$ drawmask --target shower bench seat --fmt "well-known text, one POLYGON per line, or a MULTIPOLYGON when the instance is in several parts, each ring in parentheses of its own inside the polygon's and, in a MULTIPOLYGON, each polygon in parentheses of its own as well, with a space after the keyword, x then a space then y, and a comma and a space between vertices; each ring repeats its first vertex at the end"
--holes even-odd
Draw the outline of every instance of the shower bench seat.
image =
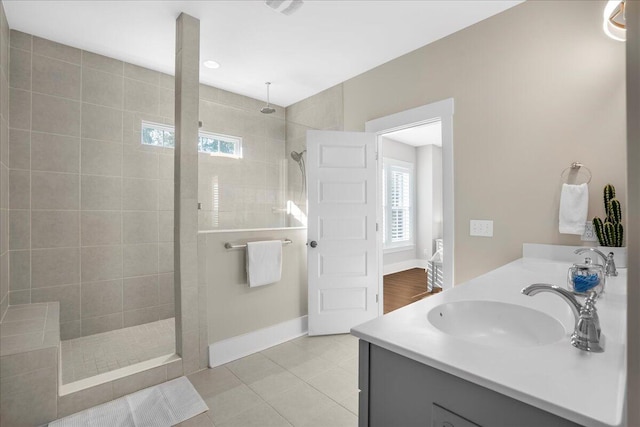
POLYGON ((3 386, 1 420, 8 425, 43 425, 57 417, 58 379, 58 362, 60 341, 59 302, 49 302, 9 306, 0 322, 0 380, 3 386), (36 402, 37 406, 26 404, 36 402))

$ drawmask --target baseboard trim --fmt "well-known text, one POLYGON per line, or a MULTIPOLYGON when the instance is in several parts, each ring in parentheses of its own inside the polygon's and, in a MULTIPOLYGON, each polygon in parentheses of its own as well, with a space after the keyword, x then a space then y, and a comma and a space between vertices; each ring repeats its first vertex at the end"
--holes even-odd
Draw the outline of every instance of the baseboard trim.
POLYGON ((306 334, 308 331, 308 316, 304 316, 293 319, 261 329, 213 343, 209 345, 209 367, 213 368, 238 359, 247 356, 306 334))
POLYGON ((407 270, 414 268, 426 268, 428 260, 418 259, 410 259, 412 260, 401 261, 401 262, 385 265, 383 267, 383 275, 387 275, 407 270))

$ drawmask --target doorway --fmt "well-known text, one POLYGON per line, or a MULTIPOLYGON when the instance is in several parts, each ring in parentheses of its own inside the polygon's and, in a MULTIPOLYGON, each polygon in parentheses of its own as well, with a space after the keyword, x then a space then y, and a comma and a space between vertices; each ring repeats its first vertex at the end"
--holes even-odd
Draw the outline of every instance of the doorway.
POLYGON ((382 202, 381 232, 382 236, 383 306, 384 314, 426 297, 442 289, 443 196, 442 169, 442 121, 438 119, 430 122, 378 135, 379 198, 382 202))
MULTIPOLYGON (((367 132, 375 133, 377 137, 379 170, 383 170, 384 158, 384 139, 389 139, 389 135, 398 137, 403 130, 410 133, 412 128, 419 128, 424 125, 432 126, 431 130, 435 130, 435 124, 438 123, 440 128, 442 181, 442 216, 440 222, 442 241, 442 286, 444 290, 451 288, 454 282, 454 235, 453 160, 453 133, 452 128, 454 108, 453 98, 444 100, 370 121, 364 125, 367 132)), ((384 271, 385 246, 383 240, 383 234, 389 235, 386 230, 378 235, 378 288, 381 299, 378 309, 380 315, 384 314, 384 271)), ((431 253, 436 250, 434 242, 421 241, 418 251, 422 254, 420 259, 424 259, 425 249, 432 248, 431 253)), ((378 221, 381 225, 384 220, 382 192, 378 191, 378 221)), ((378 188, 382 188, 382 172, 379 176, 378 188)), ((414 244, 414 255, 418 245, 414 244)))

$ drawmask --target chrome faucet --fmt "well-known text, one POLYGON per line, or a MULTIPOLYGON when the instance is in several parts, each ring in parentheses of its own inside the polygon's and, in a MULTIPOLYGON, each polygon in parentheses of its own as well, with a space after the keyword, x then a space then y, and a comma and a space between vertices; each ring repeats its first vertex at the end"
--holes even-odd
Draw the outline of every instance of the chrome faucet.
POLYGON ((568 303, 575 317, 575 325, 573 334, 571 336, 571 344, 578 349, 591 352, 604 352, 604 343, 602 339, 599 319, 595 305, 597 297, 597 292, 590 292, 583 306, 579 303, 574 295, 569 291, 554 285, 542 284, 533 284, 522 289, 522 293, 529 296, 533 296, 541 292, 549 292, 561 297, 568 303))
POLYGON ((599 255, 603 259, 605 268, 605 272, 606 276, 617 276, 618 274, 615 263, 614 258, 614 253, 610 251, 608 255, 606 255, 602 252, 596 248, 592 247, 587 247, 583 248, 580 248, 574 251, 577 254, 583 254, 584 252, 591 251, 599 255))

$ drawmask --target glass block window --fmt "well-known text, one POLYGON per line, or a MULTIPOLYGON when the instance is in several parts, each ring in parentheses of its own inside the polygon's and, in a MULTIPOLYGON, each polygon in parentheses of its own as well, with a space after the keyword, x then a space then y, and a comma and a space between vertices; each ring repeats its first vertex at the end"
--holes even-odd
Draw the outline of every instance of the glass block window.
MULTIPOLYGON (((198 152, 205 153, 216 156, 221 156, 235 158, 242 158, 242 138, 240 137, 200 131, 198 138, 198 152)), ((170 126, 147 122, 142 122, 142 144, 146 145, 170 148, 175 148, 175 132, 174 128, 170 126)))

